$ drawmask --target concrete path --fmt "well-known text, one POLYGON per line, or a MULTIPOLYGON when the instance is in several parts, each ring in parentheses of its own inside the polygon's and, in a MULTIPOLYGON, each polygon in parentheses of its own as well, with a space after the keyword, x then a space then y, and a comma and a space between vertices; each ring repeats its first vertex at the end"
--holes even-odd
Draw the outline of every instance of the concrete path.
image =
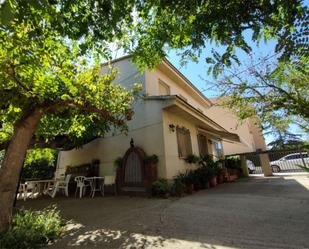
POLYGON ((111 197, 88 199, 63 198, 34 200, 25 202, 19 201, 19 205, 24 205, 28 208, 40 209, 55 202, 61 211, 63 217, 71 221, 67 226, 68 231, 66 236, 47 248, 84 248, 181 248, 185 249, 194 248, 285 248, 294 249, 309 248, 309 179, 307 175, 266 178, 260 177, 241 180, 235 183, 228 183, 220 185, 216 188, 199 192, 184 198, 156 199, 121 197, 111 197))

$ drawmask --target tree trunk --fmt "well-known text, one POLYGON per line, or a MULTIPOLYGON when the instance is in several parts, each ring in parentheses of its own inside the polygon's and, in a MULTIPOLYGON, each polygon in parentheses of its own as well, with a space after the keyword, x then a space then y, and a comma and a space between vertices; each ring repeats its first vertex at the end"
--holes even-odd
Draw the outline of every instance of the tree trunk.
POLYGON ((0 233, 6 231, 9 227, 12 217, 13 204, 15 197, 16 189, 19 183, 19 175, 21 170, 23 166, 24 159, 27 151, 28 146, 33 136, 37 126, 44 112, 40 109, 36 109, 22 120, 14 128, 14 132, 13 137, 6 151, 2 166, 0 169, 0 233))

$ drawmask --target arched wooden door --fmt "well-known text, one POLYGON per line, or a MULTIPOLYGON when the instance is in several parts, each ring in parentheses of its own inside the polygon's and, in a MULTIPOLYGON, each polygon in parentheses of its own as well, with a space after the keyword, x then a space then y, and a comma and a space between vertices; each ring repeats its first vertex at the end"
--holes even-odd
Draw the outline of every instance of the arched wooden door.
POLYGON ((144 186, 145 179, 144 158, 144 154, 143 150, 137 147, 131 147, 126 153, 124 157, 123 174, 123 186, 140 187, 144 186))

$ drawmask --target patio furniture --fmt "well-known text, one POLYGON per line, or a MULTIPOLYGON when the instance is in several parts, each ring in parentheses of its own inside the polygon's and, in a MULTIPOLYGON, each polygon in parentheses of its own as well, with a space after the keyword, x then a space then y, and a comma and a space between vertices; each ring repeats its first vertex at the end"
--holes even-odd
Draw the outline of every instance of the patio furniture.
POLYGON ((104 176, 104 186, 112 186, 113 184, 114 190, 114 194, 117 195, 116 180, 116 176, 114 175, 110 175, 112 176, 104 176))
POLYGON ((51 194, 51 197, 54 198, 56 194, 59 190, 63 190, 66 196, 68 197, 69 194, 68 193, 69 182, 71 177, 71 174, 70 174, 66 175, 66 176, 64 180, 55 180, 54 186, 51 194))
POLYGON ((79 188, 79 198, 81 198, 85 193, 86 188, 89 187, 90 187, 90 183, 86 183, 87 181, 85 176, 78 176, 74 178, 75 183, 76 181, 76 186, 75 197, 79 188))
POLYGON ((95 194, 95 192, 100 192, 104 197, 104 177, 88 177, 84 180, 86 180, 90 182, 91 190, 90 196, 93 198, 95 194))
POLYGON ((35 194, 39 192, 39 188, 36 182, 37 181, 26 181, 25 184, 24 189, 24 193, 25 197, 24 198, 26 199, 30 197, 33 198, 35 194))
POLYGON ((52 187, 55 181, 56 180, 50 179, 46 180, 36 180, 26 181, 25 185, 25 189, 24 189, 26 197, 27 199, 28 195, 28 194, 30 190, 30 194, 29 197, 34 197, 35 194, 41 195, 43 194, 47 194, 48 192, 52 187))
POLYGON ((19 183, 19 187, 17 197, 20 198, 22 198, 25 202, 26 200, 26 196, 27 198, 26 193, 26 185, 21 183, 20 185, 19 183))

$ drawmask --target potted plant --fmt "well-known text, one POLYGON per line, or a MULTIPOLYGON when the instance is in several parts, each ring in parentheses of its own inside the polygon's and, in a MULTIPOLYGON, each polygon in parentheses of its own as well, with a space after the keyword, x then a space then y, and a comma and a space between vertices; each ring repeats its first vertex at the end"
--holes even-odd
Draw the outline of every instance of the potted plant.
POLYGON ((189 173, 192 171, 187 171, 184 173, 179 173, 174 179, 174 180, 179 181, 183 183, 185 187, 185 192, 188 194, 192 194, 194 189, 192 177, 192 173, 189 173))
POLYGON ((207 172, 207 179, 208 177, 210 187, 215 187, 217 184, 217 180, 218 166, 217 162, 214 162, 213 158, 209 155, 205 155, 207 156, 202 157, 199 163, 202 166, 200 167, 204 167, 205 173, 207 172))
POLYGON ((167 180, 165 179, 160 178, 152 183, 151 188, 152 195, 158 197, 162 197, 167 198, 169 196, 169 192, 170 188, 167 180))
POLYGON ((189 155, 184 159, 187 163, 192 164, 198 163, 200 159, 199 157, 193 154, 192 154, 190 155, 189 155))
POLYGON ((227 169, 228 173, 228 179, 229 181, 233 181, 238 178, 239 173, 238 173, 241 168, 240 162, 239 158, 231 157, 233 158, 230 158, 225 161, 225 165, 227 169))
POLYGON ((173 185, 171 187, 171 193, 176 196, 181 197, 184 195, 185 190, 186 186, 185 185, 181 180, 176 177, 175 179, 174 177, 173 185))
POLYGON ((217 178, 217 182, 218 184, 222 184, 223 183, 225 179, 225 175, 226 169, 223 167, 222 166, 218 172, 217 178))
POLYGON ((184 183, 186 186, 186 193, 188 194, 192 194, 194 190, 194 171, 190 170, 191 171, 187 171, 184 178, 184 183))

